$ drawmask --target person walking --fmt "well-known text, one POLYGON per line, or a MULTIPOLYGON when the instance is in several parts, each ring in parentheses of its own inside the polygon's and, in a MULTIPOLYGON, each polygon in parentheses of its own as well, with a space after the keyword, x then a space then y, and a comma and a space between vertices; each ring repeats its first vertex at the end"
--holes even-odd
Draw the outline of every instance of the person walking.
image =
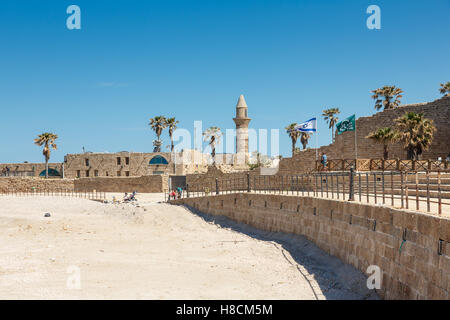
POLYGON ((323 152, 321 156, 322 171, 326 171, 327 169, 327 157, 325 153, 323 152))

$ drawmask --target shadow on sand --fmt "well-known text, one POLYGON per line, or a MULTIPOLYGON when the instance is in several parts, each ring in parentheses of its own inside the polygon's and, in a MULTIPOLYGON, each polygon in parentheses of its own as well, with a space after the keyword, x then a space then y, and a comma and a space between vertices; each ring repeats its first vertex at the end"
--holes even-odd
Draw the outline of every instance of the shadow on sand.
POLYGON ((337 299, 356 300, 371 299, 369 300, 380 299, 374 290, 369 290, 366 285, 367 281, 367 276, 352 266, 344 263, 336 257, 329 255, 303 236, 280 232, 272 232, 264 231, 242 223, 239 223, 225 216, 206 214, 186 205, 182 205, 187 209, 194 214, 198 216, 208 223, 214 224, 220 227, 244 234, 252 238, 262 241, 271 243, 280 250, 280 258, 285 259, 291 263, 289 256, 294 260, 301 275, 309 282, 312 289, 319 298, 321 294, 327 299, 335 300, 337 299), (307 274, 299 268, 299 265, 306 269, 307 274), (310 274, 315 278, 312 281, 308 279, 310 274))

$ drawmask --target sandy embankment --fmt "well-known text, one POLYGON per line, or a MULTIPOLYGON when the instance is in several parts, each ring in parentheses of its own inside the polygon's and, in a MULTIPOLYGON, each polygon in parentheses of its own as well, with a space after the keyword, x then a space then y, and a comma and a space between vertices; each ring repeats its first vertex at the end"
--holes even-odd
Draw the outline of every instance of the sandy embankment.
MULTIPOLYGON (((140 195, 140 206, 104 204, 83 199, 56 197, 0 197, 0 299, 269 299, 364 298, 370 294, 365 287, 365 277, 356 270, 325 254, 304 239, 292 239, 288 236, 278 235, 279 241, 270 241, 264 237, 271 236, 240 225, 231 224, 226 229, 211 222, 207 216, 202 217, 192 213, 185 208, 157 203, 163 195, 140 195), (67 282, 77 274, 78 269, 80 276, 80 289, 67 287, 67 282), (45 219, 44 212, 51 212, 51 217, 45 219), (250 232, 257 232, 249 237, 250 232)), ((222 218, 221 225, 227 226, 228 220, 222 218)))

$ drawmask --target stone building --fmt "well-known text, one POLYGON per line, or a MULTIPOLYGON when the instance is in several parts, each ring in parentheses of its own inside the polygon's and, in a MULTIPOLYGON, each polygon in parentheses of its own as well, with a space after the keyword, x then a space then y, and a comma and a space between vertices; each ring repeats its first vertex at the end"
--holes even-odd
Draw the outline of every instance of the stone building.
MULTIPOLYGON (((208 170, 208 165, 212 163, 211 155, 195 150, 184 150, 180 152, 162 152, 140 153, 131 152, 105 153, 97 153, 87 152, 79 154, 66 154, 63 163, 49 163, 49 177, 78 178, 107 177, 135 177, 153 175, 180 175, 204 173, 208 170)), ((249 157, 248 150, 248 125, 251 120, 248 116, 248 108, 242 94, 236 106, 236 117, 233 119, 236 125, 236 154, 216 154, 216 162, 221 169, 228 172, 248 169, 247 162, 249 157)), ((11 170, 9 176, 31 176, 36 177, 45 175, 45 163, 17 163, 15 164, 0 164, 0 170, 7 167, 11 170)))

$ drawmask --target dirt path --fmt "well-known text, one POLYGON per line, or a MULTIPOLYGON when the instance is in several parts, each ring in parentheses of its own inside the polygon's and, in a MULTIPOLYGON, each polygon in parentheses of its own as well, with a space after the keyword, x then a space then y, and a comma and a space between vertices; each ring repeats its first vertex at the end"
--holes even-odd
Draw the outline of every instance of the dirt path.
POLYGON ((104 204, 82 199, 54 197, 0 197, 0 299, 313 299, 336 298, 359 299, 372 296, 364 287, 366 278, 361 273, 322 252, 306 240, 285 235, 268 235, 224 219, 214 221, 211 217, 192 213, 184 207, 174 206, 155 202, 160 199, 154 195, 141 195, 139 207, 128 204, 104 204), (49 212, 52 217, 44 218, 44 212, 49 212))

